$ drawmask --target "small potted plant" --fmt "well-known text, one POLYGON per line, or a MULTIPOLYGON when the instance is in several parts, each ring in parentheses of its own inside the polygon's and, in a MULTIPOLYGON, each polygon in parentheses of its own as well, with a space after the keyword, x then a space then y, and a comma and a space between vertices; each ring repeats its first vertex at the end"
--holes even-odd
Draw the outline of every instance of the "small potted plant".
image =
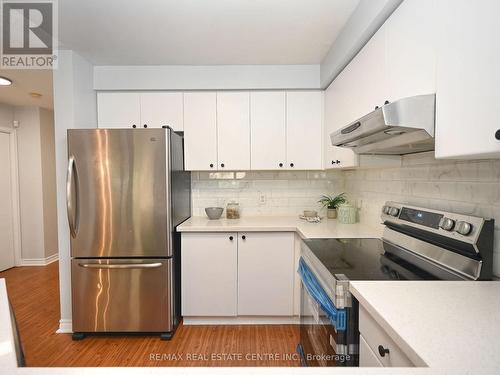
POLYGON ((323 195, 322 195, 320 200, 318 201, 322 206, 327 208, 327 218, 329 219, 333 219, 337 218, 337 207, 347 202, 347 200, 345 194, 346 193, 342 193, 335 196, 323 195))

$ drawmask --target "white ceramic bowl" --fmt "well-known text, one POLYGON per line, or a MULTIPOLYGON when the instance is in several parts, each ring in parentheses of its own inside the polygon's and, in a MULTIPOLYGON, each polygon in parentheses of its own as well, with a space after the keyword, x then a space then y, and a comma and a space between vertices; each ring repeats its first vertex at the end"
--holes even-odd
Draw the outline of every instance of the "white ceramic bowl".
POLYGON ((220 218, 223 212, 223 208, 221 207, 208 207, 204 209, 206 210, 205 211, 210 220, 215 220, 220 218))

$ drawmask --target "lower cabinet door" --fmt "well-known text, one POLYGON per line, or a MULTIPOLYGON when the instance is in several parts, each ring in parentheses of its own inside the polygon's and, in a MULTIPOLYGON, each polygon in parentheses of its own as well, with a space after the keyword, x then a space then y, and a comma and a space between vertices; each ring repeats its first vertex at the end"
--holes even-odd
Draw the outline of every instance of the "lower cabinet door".
POLYGON ((237 312, 237 233, 182 233, 181 280, 182 316, 210 316, 214 317, 235 316, 237 312))
POLYGON ((360 335, 359 354, 359 367, 383 367, 382 363, 378 359, 374 352, 372 351, 370 347, 366 342, 362 335, 360 335))
POLYGON ((250 232, 248 233, 240 233, 238 239, 238 315, 243 316, 293 316, 294 262, 294 233, 260 233, 250 232))

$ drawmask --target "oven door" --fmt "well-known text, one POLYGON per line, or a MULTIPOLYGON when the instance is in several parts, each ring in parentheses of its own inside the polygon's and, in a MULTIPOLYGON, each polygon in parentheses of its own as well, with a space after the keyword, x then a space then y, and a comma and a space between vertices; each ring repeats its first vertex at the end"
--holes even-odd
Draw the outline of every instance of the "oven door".
MULTIPOLYGON (((311 292, 310 278, 305 277, 301 273, 301 290, 300 297, 301 301, 300 312, 300 342, 298 347, 298 351, 301 357, 301 362, 303 366, 357 366, 358 362, 357 347, 356 343, 359 339, 356 334, 357 328, 357 314, 353 314, 354 308, 347 308, 340 312, 345 315, 345 326, 338 330, 331 320, 331 314, 327 313, 323 307, 325 305, 318 296, 317 293, 311 292)), ((308 271, 312 272, 310 267, 308 271)))

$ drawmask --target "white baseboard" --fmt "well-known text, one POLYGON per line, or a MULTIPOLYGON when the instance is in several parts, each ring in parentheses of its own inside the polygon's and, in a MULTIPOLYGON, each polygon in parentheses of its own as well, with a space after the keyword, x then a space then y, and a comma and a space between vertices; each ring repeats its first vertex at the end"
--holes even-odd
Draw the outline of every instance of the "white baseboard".
POLYGON ((72 320, 70 319, 60 319, 59 324, 59 329, 55 332, 58 333, 73 333, 72 326, 72 320))
POLYGON ((295 324, 300 324, 300 318, 297 316, 285 316, 281 317, 269 316, 239 316, 235 317, 183 317, 183 324, 186 325, 262 325, 295 324))
POLYGON ((21 264, 18 266, 45 266, 58 260, 58 253, 56 253, 48 257, 44 258, 21 259, 21 264))

